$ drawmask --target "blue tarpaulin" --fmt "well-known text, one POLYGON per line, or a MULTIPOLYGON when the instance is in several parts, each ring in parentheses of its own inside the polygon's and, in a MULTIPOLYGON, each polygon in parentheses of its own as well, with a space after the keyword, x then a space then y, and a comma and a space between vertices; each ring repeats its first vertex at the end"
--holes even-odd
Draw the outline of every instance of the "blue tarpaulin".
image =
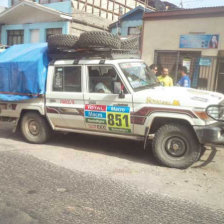
POLYGON ((0 54, 0 101, 17 101, 29 99, 45 93, 46 89, 47 70, 49 61, 47 54, 47 43, 42 43, 38 44, 27 44, 15 45, 9 48, 0 54))

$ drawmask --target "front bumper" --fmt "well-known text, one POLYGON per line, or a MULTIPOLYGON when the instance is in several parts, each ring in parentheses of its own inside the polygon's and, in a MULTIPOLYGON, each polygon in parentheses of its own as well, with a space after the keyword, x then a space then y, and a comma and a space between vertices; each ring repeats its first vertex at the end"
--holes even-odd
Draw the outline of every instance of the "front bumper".
POLYGON ((209 143, 218 144, 224 144, 224 123, 218 122, 211 125, 201 126, 194 126, 194 129, 200 143, 203 144, 209 143))

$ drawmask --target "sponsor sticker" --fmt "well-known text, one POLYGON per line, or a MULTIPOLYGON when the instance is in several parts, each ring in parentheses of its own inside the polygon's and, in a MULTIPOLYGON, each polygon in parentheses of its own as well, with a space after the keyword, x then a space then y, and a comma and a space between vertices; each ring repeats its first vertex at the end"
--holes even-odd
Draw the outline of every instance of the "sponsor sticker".
POLYGON ((60 102, 62 104, 75 104, 75 100, 73 99, 61 99, 60 102))
POLYGON ((91 105, 87 104, 89 105, 85 105, 85 110, 94 111, 106 111, 107 107, 106 105, 91 105))
POLYGON ((154 99, 150 97, 147 97, 146 99, 146 103, 152 104, 156 104, 167 105, 180 106, 180 104, 179 100, 167 101, 162 100, 158 99, 154 99))
POLYGON ((93 118, 106 119, 106 112, 102 112, 90 111, 85 111, 85 117, 93 118))
POLYGON ((122 107, 112 106, 108 106, 107 111, 107 124, 109 128, 110 131, 116 131, 116 129, 117 127, 117 130, 122 129, 131 129, 130 124, 130 107, 122 107), (114 127, 115 129, 113 129, 114 127))
POLYGON ((105 120, 101 119, 89 118, 87 118, 85 119, 86 123, 100 124, 106 124, 106 118, 105 120))

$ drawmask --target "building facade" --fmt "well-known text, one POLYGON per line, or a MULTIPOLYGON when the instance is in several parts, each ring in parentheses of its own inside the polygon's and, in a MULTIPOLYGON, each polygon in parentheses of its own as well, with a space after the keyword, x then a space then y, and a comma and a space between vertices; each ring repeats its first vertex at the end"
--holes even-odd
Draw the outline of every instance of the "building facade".
POLYGON ((46 42, 49 36, 53 34, 73 34, 79 36, 83 32, 93 30, 107 30, 109 25, 112 22, 110 21, 92 14, 77 10, 72 7, 71 1, 63 1, 57 2, 54 0, 54 3, 50 1, 37 0, 41 3, 46 3, 51 2, 48 4, 40 4, 36 2, 28 0, 11 0, 9 3, 10 7, 6 10, 0 14, 1 38, 1 45, 12 45, 16 44, 29 43, 46 42))
POLYGON ((126 37, 136 35, 140 35, 142 30, 143 20, 143 16, 145 12, 151 12, 154 10, 147 9, 141 6, 139 6, 134 9, 133 9, 121 16, 117 22, 113 23, 109 26, 110 32, 116 35, 117 34, 118 34, 122 37, 126 37))
MULTIPOLYGON (((69 25, 72 18, 70 14, 62 12, 34 3, 30 1, 23 1, 16 4, 14 4, 9 8, 0 14, 1 34, 1 44, 6 45, 11 45, 24 43, 28 43, 45 42, 50 34, 61 33, 65 34, 69 33, 69 25)), ((12 0, 12 3, 18 3, 14 0, 12 0)))
POLYGON ((224 32, 223 28, 224 20, 224 7, 217 7, 213 8, 207 8, 183 10, 178 10, 162 12, 145 13, 144 19, 142 53, 142 58, 149 64, 155 63, 169 68, 171 74, 176 82, 179 79, 178 74, 178 67, 181 65, 186 66, 192 82, 192 87, 208 90, 213 90, 224 93, 224 32))
MULTIPOLYGON (((92 14, 112 21, 116 21, 120 15, 126 13, 140 5, 147 8, 152 9, 152 5, 151 1, 145 0, 32 0, 32 1, 55 9, 59 11, 62 11, 66 13, 72 13, 72 10, 75 9, 84 12, 92 14)), ((8 0, 8 3, 9 7, 19 3, 19 2, 24 0, 8 0)))

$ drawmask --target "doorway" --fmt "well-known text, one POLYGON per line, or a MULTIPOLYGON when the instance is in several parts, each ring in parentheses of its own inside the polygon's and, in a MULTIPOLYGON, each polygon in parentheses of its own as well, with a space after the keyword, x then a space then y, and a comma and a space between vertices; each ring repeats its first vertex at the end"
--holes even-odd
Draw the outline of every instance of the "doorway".
POLYGON ((218 67, 218 75, 217 88, 217 92, 224 93, 224 59, 220 59, 218 67))
POLYGON ((155 52, 155 56, 154 63, 158 65, 163 67, 167 67, 169 69, 170 75, 173 79, 175 84, 180 78, 181 78, 178 73, 178 70, 179 66, 185 66, 190 77, 193 82, 193 80, 196 72, 199 73, 199 68, 198 70, 196 66, 198 63, 198 61, 201 56, 201 52, 199 51, 166 51, 158 50, 156 51, 155 52))

